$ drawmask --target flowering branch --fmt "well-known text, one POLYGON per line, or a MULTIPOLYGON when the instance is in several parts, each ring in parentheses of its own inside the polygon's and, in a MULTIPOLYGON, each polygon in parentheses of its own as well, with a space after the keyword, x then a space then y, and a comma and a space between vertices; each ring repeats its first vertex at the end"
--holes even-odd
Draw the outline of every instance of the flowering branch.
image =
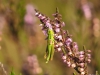
POLYGON ((56 7, 56 12, 57 13, 53 14, 54 18, 54 20, 52 20, 48 17, 42 14, 36 10, 35 9, 36 13, 35 15, 40 19, 40 20, 42 24, 40 24, 41 28, 43 32, 47 37, 47 42, 48 40, 49 39, 53 41, 55 43, 53 44, 52 45, 51 41, 50 42, 49 46, 54 45, 55 46, 51 46, 53 47, 47 50, 46 51, 47 59, 46 57, 47 62, 51 59, 48 59, 48 57, 51 58, 51 56, 54 55, 50 52, 53 51, 52 49, 54 49, 54 51, 60 52, 61 53, 61 57, 64 63, 66 63, 68 67, 74 68, 80 75, 86 75, 88 74, 87 67, 87 63, 90 63, 91 61, 91 53, 90 55, 91 50, 86 50, 84 46, 83 49, 83 51, 79 51, 78 48, 77 42, 73 42, 73 41, 70 34, 68 33, 69 32, 64 30, 61 28, 65 26, 65 23, 62 21, 60 20, 62 19, 60 14, 59 13, 57 8, 56 7), (50 39, 51 38, 48 38, 48 36, 52 35, 48 33, 48 30, 52 29, 53 33, 54 34, 50 37, 54 38, 54 40, 50 39))

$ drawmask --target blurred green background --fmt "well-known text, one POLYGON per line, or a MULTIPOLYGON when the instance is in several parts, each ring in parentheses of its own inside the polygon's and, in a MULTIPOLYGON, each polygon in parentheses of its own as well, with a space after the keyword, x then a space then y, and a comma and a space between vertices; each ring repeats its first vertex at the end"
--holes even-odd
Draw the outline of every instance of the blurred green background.
MULTIPOLYGON (((100 39, 99 41, 100 35, 100 1, 98 0, 0 0, 0 62, 2 62, 6 71, 9 73, 12 69, 13 66, 13 68, 15 73, 18 75, 21 73, 23 74, 21 75, 73 75, 71 74, 75 71, 72 69, 67 67, 67 65, 63 63, 61 57, 60 59, 60 54, 56 52, 54 56, 54 60, 49 62, 48 64, 45 63, 44 54, 45 54, 46 44, 45 36, 43 34, 40 27, 39 26, 40 23, 38 18, 34 16, 35 12, 34 9, 37 9, 44 14, 50 17, 51 18, 53 18, 52 14, 55 13, 55 10, 57 6, 59 9, 60 14, 62 15, 62 19, 65 23, 67 25, 63 28, 66 30, 68 30, 71 35, 73 35, 72 37, 74 41, 78 43, 79 49, 79 50, 83 50, 83 45, 85 45, 87 49, 93 50, 92 51, 92 61, 89 65, 88 63, 88 69, 90 74, 94 74, 96 70, 100 73, 100 58, 99 60, 100 54, 100 39)), ((0 75, 3 75, 2 69, 0 67, 0 75)))

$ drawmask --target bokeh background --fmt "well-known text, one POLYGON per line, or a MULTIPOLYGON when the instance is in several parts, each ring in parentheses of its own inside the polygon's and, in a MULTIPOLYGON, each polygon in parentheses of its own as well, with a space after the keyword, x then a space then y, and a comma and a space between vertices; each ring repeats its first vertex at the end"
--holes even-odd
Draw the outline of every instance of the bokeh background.
MULTIPOLYGON (((55 53, 54 58, 54 60, 49 62, 47 65, 45 62, 44 55, 46 47, 46 42, 45 37, 42 32, 40 27, 39 26, 40 22, 38 18, 34 16, 35 12, 34 9, 37 9, 44 14, 50 17, 51 18, 53 18, 52 14, 55 13, 55 10, 57 6, 59 9, 60 14, 62 15, 62 19, 65 23, 66 25, 64 28, 64 29, 69 31, 69 33, 74 36, 72 36, 73 40, 77 42, 79 47, 79 50, 83 50, 83 45, 85 45, 87 49, 93 50, 92 51, 92 62, 89 64, 88 65, 89 74, 95 74, 96 71, 98 71, 100 75, 100 1, 98 0, 0 0, 0 62, 4 64, 3 65, 8 74, 9 75, 9 74, 13 67, 13 69, 16 75, 19 75, 20 73, 23 75, 73 75, 71 74, 75 71, 72 69, 67 67, 67 65, 63 63, 59 53, 55 53)), ((0 75, 5 75, 3 72, 1 66, 0 69, 0 75)))

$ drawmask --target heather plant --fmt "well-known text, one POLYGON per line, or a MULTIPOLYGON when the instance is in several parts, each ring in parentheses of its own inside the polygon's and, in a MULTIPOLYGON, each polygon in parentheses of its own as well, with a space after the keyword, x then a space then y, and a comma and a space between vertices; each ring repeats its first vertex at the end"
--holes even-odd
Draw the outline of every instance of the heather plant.
MULTIPOLYGON (((42 1, 34 0, 0 0, 0 62, 2 63, 0 66, 0 75, 5 75, 3 70, 7 71, 7 75, 9 75, 10 67, 13 66, 14 68, 15 75, 19 75, 19 73, 23 71, 20 70, 23 69, 23 65, 25 65, 24 67, 25 71, 24 71, 26 74, 26 69, 27 69, 28 72, 30 69, 31 68, 31 72, 32 71, 37 68, 32 69, 31 67, 27 68, 26 67, 26 62, 23 61, 31 54, 36 54, 38 58, 39 62, 40 65, 43 71, 43 73, 50 75, 72 75, 71 72, 74 70, 65 66, 69 65, 67 63, 68 60, 66 59, 69 58, 71 63, 71 65, 74 61, 74 59, 76 62, 78 66, 79 61, 78 63, 76 59, 79 55, 77 55, 77 50, 75 53, 73 50, 73 46, 75 43, 78 47, 78 52, 82 51, 86 53, 86 56, 88 56, 88 53, 91 53, 91 58, 92 62, 88 64, 86 61, 87 66, 85 70, 87 70, 88 68, 89 73, 87 74, 91 75, 95 74, 95 72, 97 69, 100 74, 100 59, 99 61, 100 52, 99 48, 100 42, 99 37, 100 39, 100 18, 99 20, 100 14, 100 2, 97 0, 40 0, 42 1), (66 24, 66 25, 62 27, 55 27, 55 25, 53 26, 54 28, 49 27, 45 28, 43 32, 47 38, 47 46, 46 51, 44 55, 45 58, 47 63, 49 64, 45 64, 44 61, 43 56, 42 58, 45 49, 45 45, 46 45, 44 40, 42 40, 44 37, 41 33, 37 24, 37 19, 34 14, 34 12, 32 12, 26 7, 31 5, 32 6, 36 6, 35 8, 37 8, 41 11, 47 15, 51 17, 50 15, 54 10, 56 6, 58 6, 63 17, 63 19, 66 24), (62 35, 61 30, 65 29, 65 31, 67 27, 68 30, 65 32, 64 37, 66 41, 67 39, 67 35, 69 35, 71 40, 72 40, 71 44, 69 46, 71 50, 72 51, 67 50, 66 45, 65 43, 64 45, 58 47, 58 43, 64 43, 54 37, 56 31, 57 36, 61 34, 62 37, 62 35), (83 48, 83 51, 81 46, 85 44, 87 48, 88 49, 93 50, 90 52, 86 52, 89 51, 85 49, 85 45, 83 48), (76 58, 72 58, 75 57, 67 54, 71 52, 76 54, 76 57, 76 58), (52 62, 48 62, 51 60, 53 60, 52 62), (63 57, 64 55, 65 52, 65 58, 63 57), (27 8, 25 12, 25 7, 27 8), (69 32, 72 34, 71 36, 69 33, 69 32), (76 41, 74 44, 72 43, 75 41, 76 41), (60 28, 60 32, 59 33, 59 28, 60 28), (66 47, 63 46, 65 45, 66 47), (49 37, 48 35, 49 33, 49 37), (2 35, 2 39, 1 37, 2 35), (62 63, 61 61, 62 59, 62 63), (63 62, 64 60, 64 64, 63 62), (3 63, 3 67, 2 65, 3 63)), ((51 20, 50 24, 53 21, 57 22, 56 21, 49 18, 51 20)), ((76 70, 84 67, 78 67, 76 70)), ((78 74, 73 73, 73 75, 77 75, 78 74)), ((80 56, 85 56, 84 54, 80 56)), ((34 7, 32 10, 33 11, 34 11, 34 7)), ((24 75, 26 75, 25 74, 21 73, 24 75)))
MULTIPOLYGON (((69 34, 68 29, 67 31, 62 29, 65 25, 65 23, 60 19, 62 19, 61 14, 60 15, 58 9, 56 9, 56 13, 54 15, 53 13, 54 19, 55 20, 52 20, 48 17, 41 13, 36 10, 35 9, 36 13, 35 15, 36 15, 40 20, 42 24, 40 24, 42 30, 44 34, 45 36, 46 34, 47 46, 45 55, 46 63, 47 63, 51 60, 53 59, 54 53, 55 52, 59 52, 61 54, 61 58, 64 63, 66 63, 67 66, 71 68, 73 68, 81 75, 88 75, 87 65, 88 67, 88 65, 86 64, 91 62, 91 50, 88 50, 84 47, 86 46, 83 46, 83 50, 79 50, 78 47, 77 42, 74 42, 72 39, 72 35, 69 34)), ((74 73, 73 73, 74 75, 76 74, 74 73)))

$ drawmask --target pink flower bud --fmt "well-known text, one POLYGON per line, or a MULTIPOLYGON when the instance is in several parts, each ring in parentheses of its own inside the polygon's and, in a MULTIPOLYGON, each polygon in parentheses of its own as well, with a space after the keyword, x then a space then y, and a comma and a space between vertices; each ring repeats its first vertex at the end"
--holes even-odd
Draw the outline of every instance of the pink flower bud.
POLYGON ((84 70, 84 68, 79 68, 80 72, 83 72, 84 70))
POLYGON ((47 31, 46 30, 42 30, 43 34, 47 36, 47 31))
POLYGON ((39 14, 38 17, 41 18, 42 16, 42 14, 39 14))
POLYGON ((66 40, 66 44, 68 42, 72 42, 72 39, 71 38, 67 38, 66 40))
POLYGON ((57 22, 55 25, 56 27, 60 27, 60 26, 57 22))
POLYGON ((39 12, 36 12, 35 15, 38 16, 39 14, 39 12))
POLYGON ((68 55, 72 55, 72 54, 71 50, 69 53, 68 51, 68 55))
POLYGON ((55 46, 56 48, 60 46, 58 45, 57 43, 55 46))
POLYGON ((91 61, 91 59, 87 59, 87 62, 90 63, 91 61))
POLYGON ((83 61, 84 61, 84 58, 81 58, 78 60, 83 61))
POLYGON ((42 20, 46 18, 47 17, 43 16, 41 18, 42 20))
POLYGON ((60 28, 55 28, 55 32, 58 33, 60 32, 60 28))
POLYGON ((62 35, 58 35, 60 36, 56 37, 60 40, 62 40, 62 35))
POLYGON ((66 58, 65 60, 62 61, 65 62, 66 62, 66 58))
POLYGON ((70 44, 72 43, 68 42, 67 41, 66 46, 70 46, 70 44))
POLYGON ((71 67, 71 63, 72 62, 68 61, 67 62, 68 67, 71 67))
POLYGON ((90 58, 91 58, 91 54, 87 54, 87 57, 90 58))
POLYGON ((84 51, 80 51, 79 54, 79 55, 83 55, 84 53, 84 51))
POLYGON ((61 48, 57 48, 58 53, 60 50, 61 52, 61 48))
POLYGON ((90 53, 91 51, 92 50, 88 50, 86 51, 90 53))
POLYGON ((79 63, 80 68, 81 67, 84 67, 85 65, 85 63, 79 63))
POLYGON ((65 26, 65 24, 63 21, 61 26, 63 26, 61 27, 65 26))
POLYGON ((85 75, 85 71, 84 71, 80 73, 82 74, 80 75, 85 75))
POLYGON ((48 22, 46 22, 46 26, 51 29, 52 29, 52 25, 48 22))
POLYGON ((74 64, 71 64, 71 67, 74 68, 76 67, 76 64, 72 63, 74 64))
POLYGON ((79 55, 79 58, 84 58, 84 55, 79 55))
POLYGON ((73 46, 75 49, 75 51, 78 51, 78 46, 76 42, 73 42, 73 46))
POLYGON ((79 56, 79 60, 82 61, 84 61, 85 58, 84 55, 80 55, 82 56, 79 56))
POLYGON ((70 46, 70 45, 72 41, 72 39, 71 38, 67 38, 66 41, 66 45, 69 46, 70 46))
POLYGON ((63 58, 61 59, 66 60, 67 57, 65 55, 61 57, 63 58))

